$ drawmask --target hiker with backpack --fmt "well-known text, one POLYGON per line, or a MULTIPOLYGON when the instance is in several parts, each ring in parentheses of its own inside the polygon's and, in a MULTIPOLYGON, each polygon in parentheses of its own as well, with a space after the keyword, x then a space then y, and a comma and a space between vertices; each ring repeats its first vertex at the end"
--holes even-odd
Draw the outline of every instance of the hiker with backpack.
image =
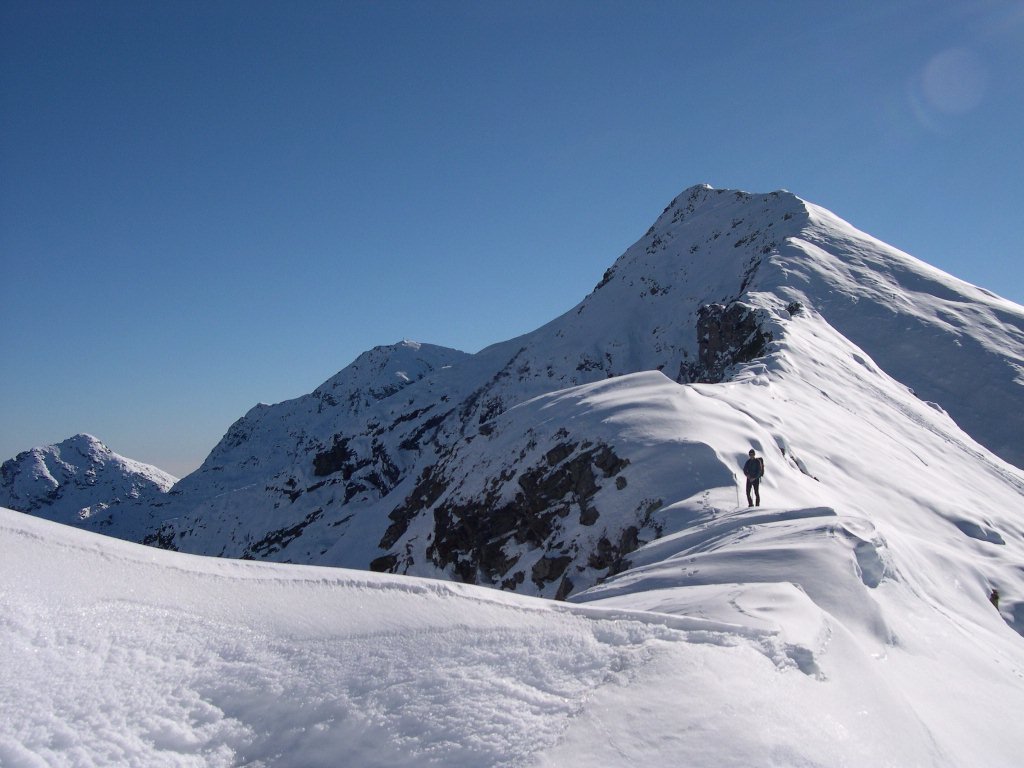
POLYGON ((748 459, 745 463, 743 469, 746 480, 746 495, 748 502, 748 506, 760 506, 759 483, 764 474, 764 465, 763 458, 757 457, 755 450, 751 449, 748 454, 748 459), (752 499, 752 490, 754 496, 752 499))

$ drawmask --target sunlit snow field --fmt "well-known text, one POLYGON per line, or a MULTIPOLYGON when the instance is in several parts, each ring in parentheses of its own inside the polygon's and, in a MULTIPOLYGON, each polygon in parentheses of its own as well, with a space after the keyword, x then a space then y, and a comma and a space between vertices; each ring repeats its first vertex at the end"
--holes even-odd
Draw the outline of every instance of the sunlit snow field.
MULTIPOLYGON (((528 444, 543 453, 560 431, 611 446, 630 464, 603 493, 598 526, 567 515, 558 536, 585 542, 626 526, 643 498, 660 535, 629 554, 629 569, 603 580, 579 567, 569 604, 448 582, 340 569, 206 558, 147 548, 0 509, 0 765, 6 766, 546 766, 562 768, 692 766, 1016 768, 1024 763, 1024 473, 967 435, 941 406, 921 399, 885 372, 904 364, 922 381, 970 393, 949 405, 967 423, 992 391, 1016 393, 1009 385, 974 391, 971 378, 995 360, 1019 359, 1019 306, 993 300, 977 318, 955 309, 975 305, 971 288, 857 234, 849 263, 887 279, 867 282, 883 299, 869 297, 861 275, 847 275, 811 241, 826 224, 832 240, 855 235, 812 207, 806 242, 791 238, 762 269, 764 290, 745 293, 774 339, 767 355, 738 367, 724 383, 682 385, 651 368, 529 395, 509 378, 509 406, 491 419, 487 437, 462 440, 447 457, 454 493, 471 494, 496 474, 513 477, 528 444), (739 468, 750 446, 766 459, 762 507, 748 508, 741 496, 739 468), (915 329, 912 344, 880 344, 876 361, 855 340, 876 340, 885 321, 915 329), (943 323, 954 329, 942 341, 958 347, 955 370, 928 340, 943 323), (987 599, 993 587, 1003 596, 997 609, 987 599), (900 287, 927 283, 929 294, 900 287)), ((191 487, 205 492, 142 513, 191 516, 180 542, 219 553, 252 522, 264 533, 277 514, 249 463, 292 458, 272 450, 283 433, 320 417, 307 398, 250 413, 264 431, 237 449, 236 459, 193 477, 191 487)), ((630 349, 632 328, 615 310, 634 290, 624 271, 682 286, 682 277, 640 243, 619 264, 621 273, 586 311, 567 313, 551 342, 538 330, 535 365, 579 353, 568 329, 616 340, 609 349, 630 349)), ((375 556, 394 500, 382 500, 345 528, 304 533, 299 544, 362 563, 375 556)), ((459 386, 470 391, 509 358, 500 344, 473 360, 459 386)), ((1015 456, 1014 433, 988 411, 975 425, 1015 456)), ((428 509, 394 546, 423 549, 432 532, 428 509)), ((408 573, 434 577, 443 571, 418 551, 408 573)), ((721 262, 709 260, 688 285, 717 280, 721 262)), ((110 526, 146 527, 125 507, 110 526)), ((425 377, 421 405, 438 396, 425 377)), ((659 327, 662 310, 650 304, 650 325, 659 327)), ((294 504, 318 504, 310 492, 294 504)), ((460 371, 443 367, 438 382, 460 371)))
POLYGON ((1022 745, 1014 714, 1024 711, 1021 639, 998 620, 979 628, 918 614, 912 621, 923 633, 891 643, 866 642, 822 611, 793 585, 727 586, 669 589, 609 599, 601 607, 561 604, 463 585, 331 569, 208 559, 144 548, 3 510, 0 514, 0 642, 0 765, 260 766, 772 765, 1011 766, 1022 745), (713 605, 734 607, 735 613, 696 619, 713 605), (981 706, 967 724, 959 721, 965 710, 981 706))

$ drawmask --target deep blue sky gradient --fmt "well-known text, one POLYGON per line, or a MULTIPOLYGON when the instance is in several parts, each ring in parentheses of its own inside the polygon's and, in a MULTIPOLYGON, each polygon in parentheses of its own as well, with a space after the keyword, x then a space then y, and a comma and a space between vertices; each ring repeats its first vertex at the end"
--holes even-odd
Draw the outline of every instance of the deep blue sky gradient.
POLYGON ((410 338, 472 351, 533 329, 576 304, 676 194, 696 182, 760 193, 783 188, 832 210, 856 226, 959 277, 1024 303, 1024 4, 1018 0, 913 0, 881 3, 789 2, 16 2, 0 1, 0 359, 0 458, 85 430, 117 451, 180 475, 197 466, 234 419, 256 404, 304 395, 371 346, 410 338))

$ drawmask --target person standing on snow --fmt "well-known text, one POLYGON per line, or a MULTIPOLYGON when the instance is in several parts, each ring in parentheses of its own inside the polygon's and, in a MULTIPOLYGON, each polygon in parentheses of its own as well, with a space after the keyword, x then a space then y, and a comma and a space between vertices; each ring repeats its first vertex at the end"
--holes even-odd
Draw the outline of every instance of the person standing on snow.
POLYGON ((754 506, 756 501, 756 506, 760 505, 759 487, 760 481, 764 473, 764 463, 762 458, 756 456, 755 450, 751 449, 748 454, 748 459, 745 463, 743 469, 746 480, 746 495, 748 502, 748 506, 754 506), (754 496, 752 499, 752 490, 754 496))

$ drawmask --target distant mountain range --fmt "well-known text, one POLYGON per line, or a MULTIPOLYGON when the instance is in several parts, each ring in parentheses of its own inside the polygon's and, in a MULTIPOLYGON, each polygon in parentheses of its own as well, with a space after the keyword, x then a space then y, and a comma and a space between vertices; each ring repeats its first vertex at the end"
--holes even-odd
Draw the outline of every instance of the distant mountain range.
POLYGON ((963 282, 857 230, 829 212, 784 191, 756 195, 699 185, 675 198, 645 235, 616 261, 582 303, 537 330, 472 354, 409 341, 370 350, 308 395, 275 405, 258 405, 235 422, 197 471, 177 482, 159 470, 122 459, 85 436, 20 455, 3 465, 0 505, 131 540, 198 554, 341 566, 447 578, 551 597, 568 598, 650 560, 650 553, 716 519, 723 509, 745 510, 739 467, 751 446, 766 458, 765 504, 790 509, 820 509, 861 522, 845 527, 850 561, 869 587, 897 569, 879 531, 921 531, 940 519, 942 532, 1004 548, 978 572, 980 581, 1016 585, 1005 544, 1021 534, 1016 518, 1024 487, 1024 308, 963 282))

